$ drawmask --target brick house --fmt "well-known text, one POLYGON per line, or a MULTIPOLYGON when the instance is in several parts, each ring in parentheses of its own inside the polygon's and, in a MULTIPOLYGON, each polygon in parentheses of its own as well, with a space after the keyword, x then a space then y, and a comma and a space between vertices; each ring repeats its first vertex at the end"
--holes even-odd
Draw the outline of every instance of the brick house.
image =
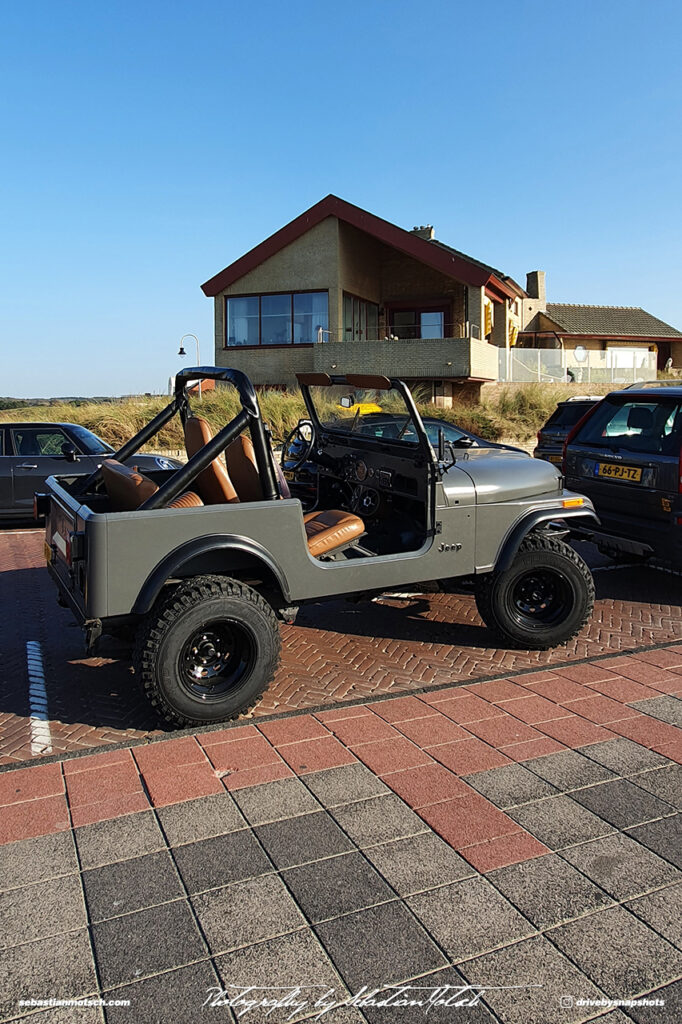
POLYGON ((340 199, 331 194, 205 283, 201 289, 215 301, 215 363, 245 369, 257 386, 293 386, 298 371, 390 373, 426 387, 437 404, 451 405, 454 389, 465 384, 477 391, 482 382, 497 380, 500 348, 504 349, 519 330, 523 289, 503 273, 436 240, 431 226, 405 230, 340 199))

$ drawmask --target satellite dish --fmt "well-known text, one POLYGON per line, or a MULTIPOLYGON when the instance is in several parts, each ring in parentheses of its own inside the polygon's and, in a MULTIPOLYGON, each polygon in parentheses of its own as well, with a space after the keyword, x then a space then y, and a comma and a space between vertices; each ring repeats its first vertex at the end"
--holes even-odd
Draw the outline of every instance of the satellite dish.
POLYGON ((587 358, 588 353, 586 348, 583 346, 577 346, 574 350, 574 357, 576 361, 580 363, 584 362, 587 358))

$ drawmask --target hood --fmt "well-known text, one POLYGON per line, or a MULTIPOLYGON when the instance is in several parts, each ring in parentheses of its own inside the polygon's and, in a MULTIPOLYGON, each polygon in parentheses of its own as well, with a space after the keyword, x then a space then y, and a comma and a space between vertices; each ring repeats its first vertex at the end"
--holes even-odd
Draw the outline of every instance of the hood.
POLYGON ((469 449, 466 454, 458 457, 455 465, 443 476, 443 483, 446 493, 460 489, 456 479, 462 471, 473 483, 476 493, 476 504, 515 500, 560 492, 562 488, 561 474, 552 463, 530 458, 526 453, 485 449, 469 449))

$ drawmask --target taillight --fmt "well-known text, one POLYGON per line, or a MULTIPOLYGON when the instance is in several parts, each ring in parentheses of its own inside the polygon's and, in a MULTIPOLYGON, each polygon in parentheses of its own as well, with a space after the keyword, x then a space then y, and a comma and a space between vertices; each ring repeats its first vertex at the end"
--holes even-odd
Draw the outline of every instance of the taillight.
POLYGON ((542 431, 538 431, 536 435, 537 442, 540 443, 542 439, 542 431))

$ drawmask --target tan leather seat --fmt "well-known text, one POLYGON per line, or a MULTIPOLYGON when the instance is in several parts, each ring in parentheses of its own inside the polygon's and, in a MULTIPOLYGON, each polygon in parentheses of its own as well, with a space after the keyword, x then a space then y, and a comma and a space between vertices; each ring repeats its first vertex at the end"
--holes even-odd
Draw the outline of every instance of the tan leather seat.
MULTIPOLYGON (((208 505, 238 502, 239 498, 220 456, 218 456, 201 473, 194 481, 194 485, 204 503, 208 505)), ((213 434, 208 421, 201 417, 189 417, 186 421, 184 430, 187 455, 190 459, 213 438, 213 434)))
POLYGON ((263 494, 253 444, 249 437, 243 434, 230 443, 225 452, 225 457, 228 474, 240 501, 245 502, 263 501, 263 494))
MULTIPOLYGON (((135 469, 113 460, 105 460, 102 464, 102 476, 110 502, 112 511, 132 511, 137 509, 150 497, 158 491, 158 486, 149 478, 135 469)), ((203 505, 201 498, 196 493, 189 491, 180 495, 168 504, 167 508, 182 508, 197 507, 203 505)))
POLYGON ((303 516, 309 551, 314 558, 326 554, 360 537, 365 531, 364 522, 357 516, 348 512, 337 510, 328 510, 309 513, 303 516))

